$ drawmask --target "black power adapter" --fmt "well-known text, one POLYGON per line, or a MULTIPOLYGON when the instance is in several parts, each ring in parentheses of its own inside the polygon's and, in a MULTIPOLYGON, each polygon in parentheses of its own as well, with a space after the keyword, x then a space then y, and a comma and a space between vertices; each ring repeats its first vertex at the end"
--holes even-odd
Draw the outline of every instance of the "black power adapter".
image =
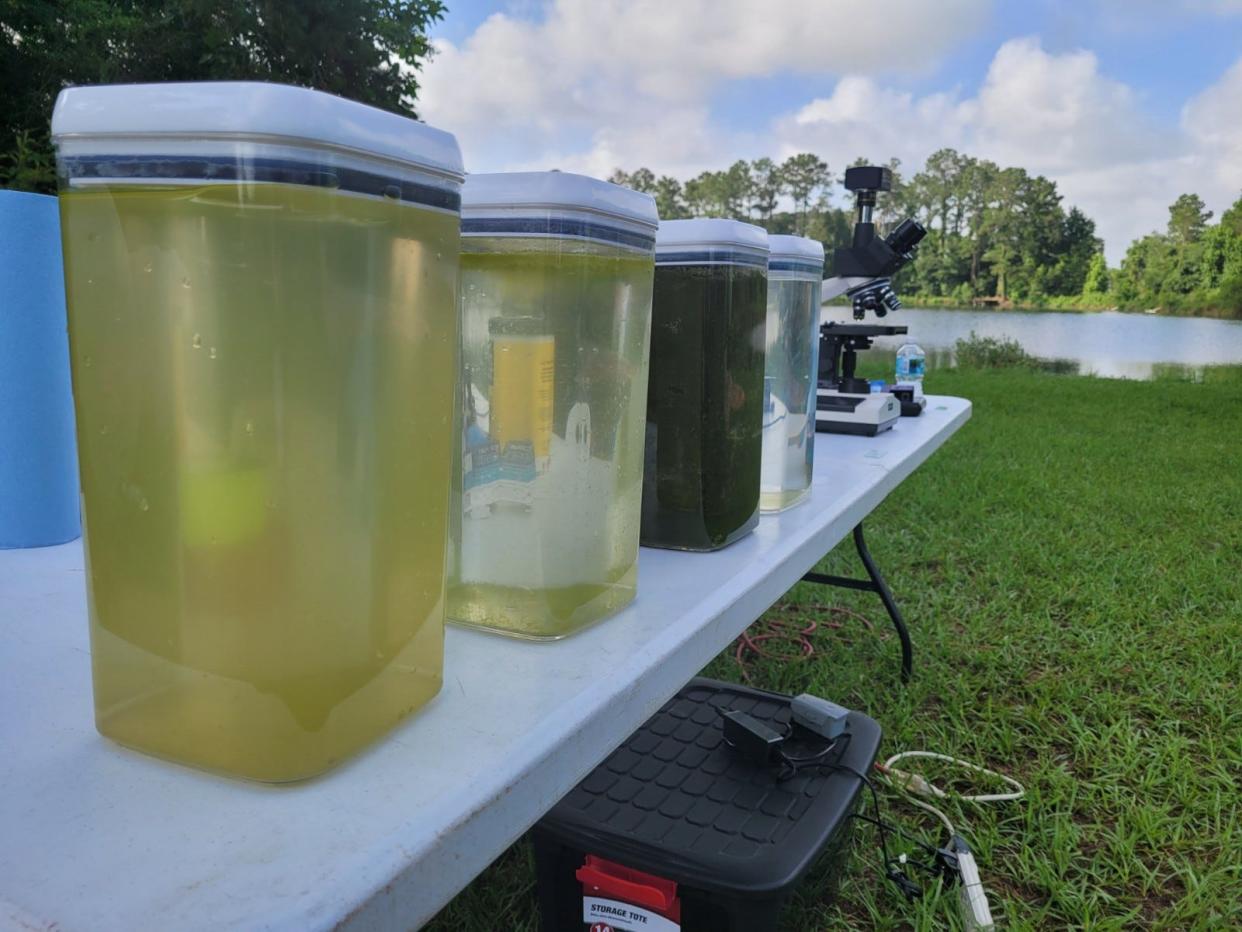
POLYGON ((740 710, 721 710, 723 736, 727 744, 746 759, 758 764, 780 763, 795 769, 800 764, 817 763, 823 760, 845 733, 848 710, 827 700, 804 693, 791 700, 791 725, 788 731, 782 732, 740 710), (820 752, 806 758, 791 758, 782 748, 792 737, 829 742, 820 752))
POLYGON ((727 744, 745 758, 757 764, 767 764, 775 761, 780 747, 785 740, 785 736, 747 713, 737 710, 721 711, 723 737, 727 744))

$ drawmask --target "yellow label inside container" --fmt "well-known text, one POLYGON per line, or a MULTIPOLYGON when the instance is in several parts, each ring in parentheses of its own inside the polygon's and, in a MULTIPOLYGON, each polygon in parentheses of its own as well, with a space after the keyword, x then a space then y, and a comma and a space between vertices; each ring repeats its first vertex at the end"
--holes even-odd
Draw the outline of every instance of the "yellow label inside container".
POLYGON ((552 335, 504 335, 493 335, 493 384, 490 432, 493 440, 503 448, 509 442, 530 441, 537 461, 548 457, 552 430, 555 369, 555 343, 552 335))

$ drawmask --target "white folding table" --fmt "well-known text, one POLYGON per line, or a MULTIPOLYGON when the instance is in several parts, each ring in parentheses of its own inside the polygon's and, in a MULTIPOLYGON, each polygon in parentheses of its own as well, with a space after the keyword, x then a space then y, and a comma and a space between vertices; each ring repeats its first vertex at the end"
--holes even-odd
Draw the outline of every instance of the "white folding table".
POLYGON ((560 643, 530 643, 454 628, 447 633, 444 688, 431 704, 369 750, 326 775, 300 785, 266 786, 213 776, 130 752, 99 736, 93 726, 81 545, 0 552, 0 928, 103 932, 245 929, 305 930, 406 930, 428 919, 812 567, 970 417, 969 401, 931 396, 926 413, 876 438, 819 435, 813 492, 806 504, 761 520, 754 534, 713 555, 642 550, 637 600, 620 614, 560 643))

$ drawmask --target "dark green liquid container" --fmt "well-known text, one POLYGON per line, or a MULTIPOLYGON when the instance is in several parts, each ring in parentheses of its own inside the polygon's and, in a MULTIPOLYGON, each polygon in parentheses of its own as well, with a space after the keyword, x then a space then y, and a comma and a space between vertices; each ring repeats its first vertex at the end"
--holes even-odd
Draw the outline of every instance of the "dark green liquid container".
POLYGON ((658 236, 653 307, 642 508, 641 543, 645 546, 698 551, 718 550, 747 534, 758 523, 761 468, 767 286, 767 245, 764 230, 735 220, 663 221, 658 236))

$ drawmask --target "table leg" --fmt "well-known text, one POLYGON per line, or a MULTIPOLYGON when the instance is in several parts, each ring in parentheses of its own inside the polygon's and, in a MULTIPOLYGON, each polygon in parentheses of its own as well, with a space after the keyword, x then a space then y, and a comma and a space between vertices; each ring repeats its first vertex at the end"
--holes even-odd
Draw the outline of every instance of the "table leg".
POLYGON ((912 674, 913 652, 910 634, 900 610, 889 588, 865 543, 862 521, 853 530, 853 537, 856 549, 869 578, 863 580, 813 572, 809 572, 802 577, 804 581, 818 584, 871 592, 878 594, 896 630, 901 645, 901 678, 903 683, 908 682, 912 674))

